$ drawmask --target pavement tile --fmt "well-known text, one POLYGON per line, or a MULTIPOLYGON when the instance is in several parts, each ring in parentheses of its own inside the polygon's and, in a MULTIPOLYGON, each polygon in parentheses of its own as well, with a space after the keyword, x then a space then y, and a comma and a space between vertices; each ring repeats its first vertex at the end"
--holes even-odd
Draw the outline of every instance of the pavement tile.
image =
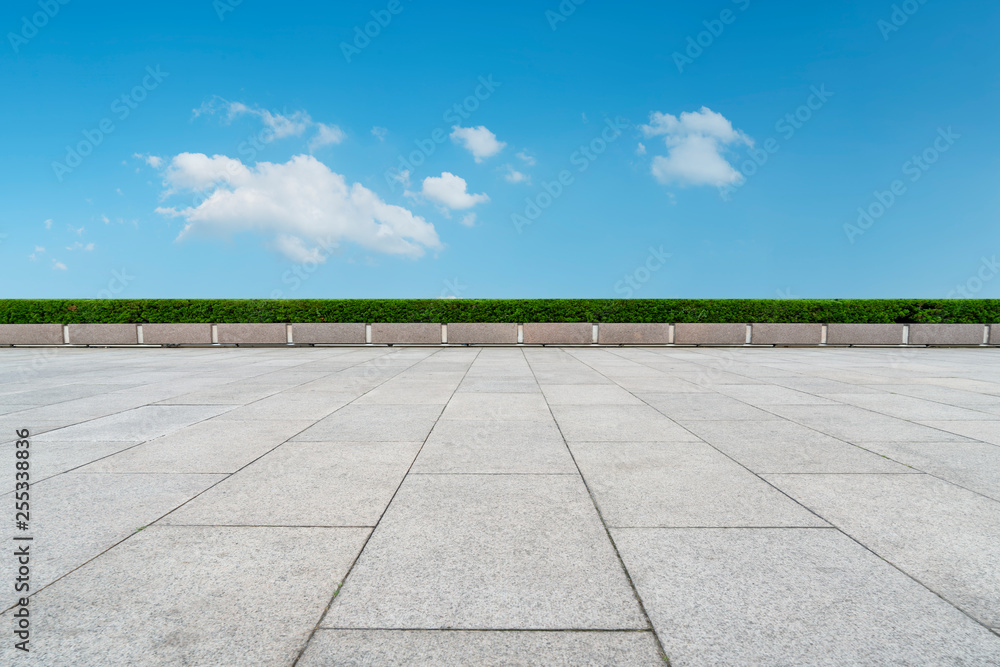
POLYGON ((837 531, 818 529, 613 529, 612 534, 671 664, 676 666, 759 665, 986 665, 1000 662, 1000 639, 916 582, 837 531))
POLYGON ((994 421, 920 421, 923 425, 946 432, 950 433, 995 445, 1000 445, 1000 420, 994 421))
POLYGON ((229 408, 222 406, 173 406, 147 405, 51 431, 35 437, 39 442, 60 441, 112 441, 141 442, 161 436, 224 413, 229 408))
POLYGON ((458 420, 439 420, 413 466, 413 473, 557 473, 576 474, 576 469, 558 429, 550 416, 548 421, 458 420))
POLYGON ((368 526, 375 526, 420 449, 421 443, 352 443, 296 442, 286 443, 225 480, 165 518, 161 523, 182 525, 368 526))
POLYGON ((529 666, 575 666, 579 665, 664 666, 651 632, 538 632, 343 630, 320 630, 316 633, 299 663, 299 667, 312 667, 378 665, 398 665, 436 667, 440 665, 529 666))
POLYGON ((666 416, 677 421, 738 419, 745 420, 776 420, 780 418, 772 414, 749 405, 731 397, 718 394, 668 394, 638 393, 638 397, 666 416))
POLYGON ((448 403, 442 415, 442 420, 480 420, 489 419, 509 421, 552 421, 552 416, 545 397, 534 393, 527 394, 521 393, 506 394, 500 393, 464 393, 455 395, 448 403))
POLYGON ((616 385, 600 385, 542 385, 542 390, 548 405, 643 405, 642 401, 626 390, 616 385))
POLYGON ((769 475, 765 478, 807 507, 975 618, 992 627, 1000 624, 1000 540, 1000 503, 926 475, 769 475))
MULTIPOLYGON (((221 475, 123 475, 89 474, 76 472, 64 474, 32 484, 30 499, 30 534, 35 538, 31 545, 36 557, 32 559, 31 590, 36 591, 101 553, 140 528, 151 523, 222 479, 221 475)), ((5 558, 0 563, 0 569, 5 581, 14 581, 14 558, 5 558)), ((9 524, 5 523, 3 534, 9 545, 16 532, 12 518, 9 524)), ((13 509, 13 496, 7 493, 5 498, 13 509)))
POLYGON ((524 476, 422 475, 407 477, 322 623, 321 628, 452 629, 645 629, 646 623, 582 481, 570 476, 524 476))
POLYGON ((865 445, 871 450, 922 472, 928 473, 960 486, 1000 501, 1000 447, 979 442, 969 442, 919 443, 875 442, 865 445))
POLYGON ((424 441, 442 411, 442 405, 361 405, 351 404, 317 422, 293 439, 297 441, 400 441, 405 442, 424 441))
POLYGON ((187 473, 233 473, 309 426, 311 422, 307 420, 280 421, 264 420, 238 422, 219 420, 209 420, 191 426, 90 464, 80 471, 118 473, 132 472, 187 473))
MULTIPOLYGON (((135 665, 188 665, 193 666, 292 665, 368 535, 370 529, 286 528, 228 528, 151 526, 34 597, 31 604, 33 629, 30 665, 45 666, 85 665, 92 667, 135 665)), ((10 641, 0 644, 0 660, 11 665, 20 664, 10 641)))
POLYGON ((825 406, 782 405, 769 407, 770 411, 785 418, 854 444, 862 445, 870 441, 907 441, 938 442, 944 440, 962 441, 966 439, 957 435, 953 437, 939 429, 847 405, 825 406))
POLYGON ((574 443, 569 445, 607 525, 635 527, 725 527, 826 526, 826 523, 765 482, 705 443, 678 442, 666 443, 574 443))
POLYGON ((554 415, 565 438, 572 441, 648 441, 655 442, 676 440, 681 441, 697 441, 696 437, 686 430, 651 407, 644 405, 589 405, 585 406, 566 405, 562 406, 551 406, 554 415))
POLYGON ((756 473, 899 473, 916 472, 899 463, 851 444, 790 421, 762 421, 730 420, 726 421, 692 421, 681 423, 696 435, 756 473))

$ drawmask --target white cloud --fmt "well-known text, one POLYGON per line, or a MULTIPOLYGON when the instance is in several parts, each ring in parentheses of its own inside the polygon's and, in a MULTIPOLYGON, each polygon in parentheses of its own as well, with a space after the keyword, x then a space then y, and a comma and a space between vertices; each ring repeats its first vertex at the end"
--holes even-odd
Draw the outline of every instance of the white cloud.
POLYGON ((281 234, 274 239, 273 246, 276 250, 291 260, 301 264, 310 263, 321 264, 326 262, 326 256, 323 251, 325 249, 319 247, 307 248, 304 241, 300 237, 281 234))
POLYGON ((81 226, 80 228, 73 228, 72 226, 68 225, 67 226, 68 230, 74 232, 79 236, 83 236, 82 235, 85 230, 85 227, 81 226))
POLYGON ((741 174, 733 168, 724 155, 727 149, 740 144, 754 145, 749 137, 734 128, 729 120, 704 106, 698 112, 682 112, 679 117, 654 111, 650 117, 650 124, 639 126, 646 137, 662 136, 668 149, 667 155, 653 157, 651 172, 663 184, 722 186, 739 182, 742 178, 741 174))
POLYGON ((529 166, 533 166, 537 163, 535 157, 531 156, 525 149, 515 154, 517 157, 523 161, 529 166))
POLYGON ((47 219, 44 221, 44 225, 46 229, 51 229, 53 223, 53 219, 47 219))
POLYGON ((28 256, 29 260, 33 261, 37 261, 38 255, 43 254, 46 252, 45 248, 41 246, 35 246, 34 252, 28 256))
POLYGON ((530 183, 530 178, 525 174, 514 169, 512 165, 508 164, 504 167, 508 170, 504 177, 506 181, 513 184, 520 183, 530 183))
POLYGON ((646 147, 643 143, 639 142, 636 149, 636 155, 645 155, 647 151, 646 147))
POLYGON ((76 242, 70 246, 67 246, 66 249, 70 251, 80 250, 87 251, 93 251, 96 245, 92 242, 85 244, 80 242, 76 242))
POLYGON ((460 220, 460 224, 469 227, 474 227, 476 222, 477 218, 476 213, 468 213, 460 220))
POLYGON ((322 147, 339 144, 346 138, 346 134, 337 126, 333 126, 322 123, 317 123, 317 134, 310 140, 309 145, 310 150, 315 150, 322 147))
POLYGON ((344 176, 335 173, 312 156, 298 155, 283 163, 260 162, 251 167, 227 156, 184 153, 174 157, 164 173, 168 193, 178 190, 200 191, 218 185, 206 200, 196 207, 181 208, 163 207, 156 209, 160 214, 183 219, 187 222, 177 239, 198 235, 229 234, 250 231, 273 235, 272 246, 294 261, 318 257, 319 250, 346 240, 376 252, 413 257, 420 257, 429 249, 440 249, 442 245, 433 225, 402 207, 385 203, 373 192, 360 184, 348 184, 344 176))
POLYGON ((53 259, 52 262, 52 269, 55 270, 67 271, 68 267, 60 261, 53 259))
POLYGON ((269 134, 260 139, 265 142, 296 136, 301 136, 311 129, 315 129, 316 133, 310 141, 309 146, 311 150, 333 144, 340 144, 347 135, 337 126, 314 121, 308 112, 301 110, 288 114, 283 114, 238 102, 233 102, 217 96, 193 111, 195 117, 205 114, 225 113, 227 124, 242 116, 251 116, 257 118, 264 126, 269 134))
POLYGON ((429 177, 424 180, 422 192, 423 196, 450 209, 457 210, 469 209, 480 203, 489 201, 489 197, 485 193, 479 194, 470 194, 467 190, 467 182, 462 178, 445 171, 440 177, 429 177))
POLYGON ((388 133, 388 129, 384 127, 374 126, 371 130, 371 134, 375 137, 380 141, 384 141, 388 133))
POLYGON ((148 155, 137 153, 135 153, 133 157, 142 160, 147 164, 155 169, 160 169, 164 161, 161 157, 153 155, 148 155))
POLYGON ((35 252, 43 253, 45 252, 45 248, 41 246, 35 246, 35 252))
POLYGON ((450 136, 453 142, 462 144, 474 157, 477 164, 498 153, 505 147, 506 143, 497 141, 496 135, 484 126, 465 128, 455 125, 450 136))

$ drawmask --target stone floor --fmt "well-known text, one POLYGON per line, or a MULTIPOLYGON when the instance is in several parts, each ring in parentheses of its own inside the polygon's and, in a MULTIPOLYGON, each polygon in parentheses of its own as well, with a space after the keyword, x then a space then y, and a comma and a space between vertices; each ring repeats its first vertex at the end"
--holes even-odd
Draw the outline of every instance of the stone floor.
POLYGON ((42 665, 180 665, 601 664, 744 665, 1000 665, 1000 355, 993 349, 270 348, 267 349, 2 349, 0 357, 0 459, 7 511, 0 581, 4 593, 0 663, 42 665), (31 429, 31 653, 15 651, 12 639, 15 429, 31 429))

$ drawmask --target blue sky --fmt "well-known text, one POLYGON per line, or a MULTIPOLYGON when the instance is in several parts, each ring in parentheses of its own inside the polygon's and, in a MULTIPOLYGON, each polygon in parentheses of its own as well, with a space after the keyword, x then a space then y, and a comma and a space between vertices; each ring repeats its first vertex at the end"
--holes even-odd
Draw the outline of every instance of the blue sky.
POLYGON ((648 3, 562 2, 295 2, 204 0, 161 3, 8 0, 0 10, 3 150, 0 154, 0 284, 6 297, 851 297, 1000 297, 1000 187, 1000 136, 995 127, 1000 90, 1000 4, 967 0, 797 2, 748 0, 648 3))

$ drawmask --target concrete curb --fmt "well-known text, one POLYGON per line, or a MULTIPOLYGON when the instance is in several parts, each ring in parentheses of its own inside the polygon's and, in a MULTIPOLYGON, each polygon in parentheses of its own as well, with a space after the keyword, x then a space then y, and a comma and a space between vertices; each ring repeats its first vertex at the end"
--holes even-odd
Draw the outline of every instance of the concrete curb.
POLYGON ((1000 324, 904 324, 698 323, 604 323, 454 323, 446 325, 431 323, 227 323, 73 324, 0 324, 0 346, 57 346, 66 345, 123 346, 294 345, 536 345, 670 346, 818 346, 979 347, 1000 346, 1000 324))

